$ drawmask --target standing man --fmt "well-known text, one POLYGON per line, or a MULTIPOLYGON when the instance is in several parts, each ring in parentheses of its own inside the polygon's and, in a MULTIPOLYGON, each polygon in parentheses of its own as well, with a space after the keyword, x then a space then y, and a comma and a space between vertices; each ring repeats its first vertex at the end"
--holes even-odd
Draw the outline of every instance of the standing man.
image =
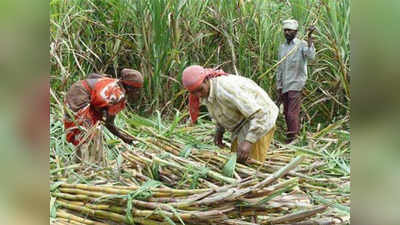
POLYGON ((183 72, 182 81, 185 88, 190 92, 189 101, 190 115, 193 123, 195 123, 199 114, 199 109, 200 101, 207 106, 208 111, 216 123, 216 131, 214 143, 221 148, 226 147, 222 141, 225 130, 232 131, 232 141, 231 150, 238 153, 238 161, 245 162, 249 157, 262 162, 264 161, 275 130, 275 122, 279 112, 278 108, 265 91, 250 79, 240 76, 228 74, 221 70, 208 69, 198 65, 194 65, 186 68, 183 72))
POLYGON ((287 41, 280 46, 278 55, 279 61, 283 60, 279 66, 276 76, 276 81, 279 97, 279 102, 283 102, 284 106, 284 113, 287 126, 287 143, 289 143, 296 139, 300 130, 300 111, 302 95, 302 89, 304 88, 307 78, 307 61, 315 58, 315 49, 311 35, 315 29, 314 25, 308 28, 308 37, 307 41, 297 39, 296 37, 298 29, 298 22, 295 20, 285 20, 283 23, 284 35, 286 40, 287 41))

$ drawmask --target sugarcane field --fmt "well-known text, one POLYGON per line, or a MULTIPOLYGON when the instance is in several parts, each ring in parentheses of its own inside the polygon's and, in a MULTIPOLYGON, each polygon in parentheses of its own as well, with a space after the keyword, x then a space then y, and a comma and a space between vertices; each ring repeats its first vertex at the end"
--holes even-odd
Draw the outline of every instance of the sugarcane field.
POLYGON ((196 0, 50 0, 50 153, 49 157, 50 213, 50 225, 74 224, 113 225, 119 224, 164 225, 247 225, 294 224, 301 225, 350 224, 351 191, 350 174, 350 0, 224 0, 218 1, 196 0))

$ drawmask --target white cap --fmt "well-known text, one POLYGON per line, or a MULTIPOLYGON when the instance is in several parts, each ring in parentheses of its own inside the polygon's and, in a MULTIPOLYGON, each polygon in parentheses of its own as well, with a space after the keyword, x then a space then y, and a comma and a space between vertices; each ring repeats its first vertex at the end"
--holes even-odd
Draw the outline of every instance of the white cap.
POLYGON ((296 20, 290 19, 288 20, 284 20, 283 23, 283 29, 299 30, 298 29, 298 22, 296 20))

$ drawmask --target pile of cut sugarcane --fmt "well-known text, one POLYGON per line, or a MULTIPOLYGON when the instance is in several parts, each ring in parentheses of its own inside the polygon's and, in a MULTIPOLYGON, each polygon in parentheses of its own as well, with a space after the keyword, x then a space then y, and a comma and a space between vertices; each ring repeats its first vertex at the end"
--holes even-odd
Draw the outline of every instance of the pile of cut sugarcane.
POLYGON ((316 152, 305 149, 289 149, 281 148, 270 151, 264 163, 249 159, 245 164, 236 162, 236 155, 227 151, 218 151, 206 149, 200 149, 195 145, 163 136, 152 127, 142 127, 136 130, 141 135, 135 135, 136 147, 119 144, 121 157, 111 162, 108 168, 91 168, 80 165, 73 165, 61 173, 52 176, 53 183, 51 191, 53 220, 54 224, 207 224, 344 224, 348 222, 349 194, 340 190, 349 183, 349 177, 337 176, 330 170, 331 175, 323 172, 327 165, 316 152), (80 178, 71 182, 70 174, 74 174, 80 178))

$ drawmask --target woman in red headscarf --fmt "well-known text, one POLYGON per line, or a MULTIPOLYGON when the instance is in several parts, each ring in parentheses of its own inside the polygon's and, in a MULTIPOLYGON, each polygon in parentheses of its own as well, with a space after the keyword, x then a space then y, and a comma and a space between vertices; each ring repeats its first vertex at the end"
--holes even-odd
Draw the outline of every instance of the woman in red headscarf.
POLYGON ((260 161, 264 161, 275 130, 275 122, 279 112, 278 108, 265 91, 250 79, 240 76, 228 74, 221 70, 208 69, 198 65, 194 65, 186 68, 183 72, 182 81, 185 88, 190 92, 189 101, 189 111, 193 124, 198 120, 200 100, 206 106, 210 115, 217 122, 217 128, 214 143, 220 147, 225 147, 222 138, 226 129, 232 132, 232 141, 231 150, 238 153, 238 160, 242 162, 246 161, 248 157, 260 161))
POLYGON ((70 113, 66 113, 64 120, 64 125, 66 133, 66 137, 67 141, 75 145, 81 144, 84 134, 80 128, 89 129, 100 121, 104 121, 106 126, 112 133, 120 138, 127 143, 131 143, 133 138, 122 132, 115 126, 114 121, 116 114, 125 108, 128 99, 130 101, 137 99, 140 89, 143 85, 143 78, 140 72, 130 69, 123 69, 121 72, 121 79, 110 78, 102 75, 94 74, 90 74, 87 79, 79 81, 73 84, 67 93, 64 101, 68 112, 70 113))

